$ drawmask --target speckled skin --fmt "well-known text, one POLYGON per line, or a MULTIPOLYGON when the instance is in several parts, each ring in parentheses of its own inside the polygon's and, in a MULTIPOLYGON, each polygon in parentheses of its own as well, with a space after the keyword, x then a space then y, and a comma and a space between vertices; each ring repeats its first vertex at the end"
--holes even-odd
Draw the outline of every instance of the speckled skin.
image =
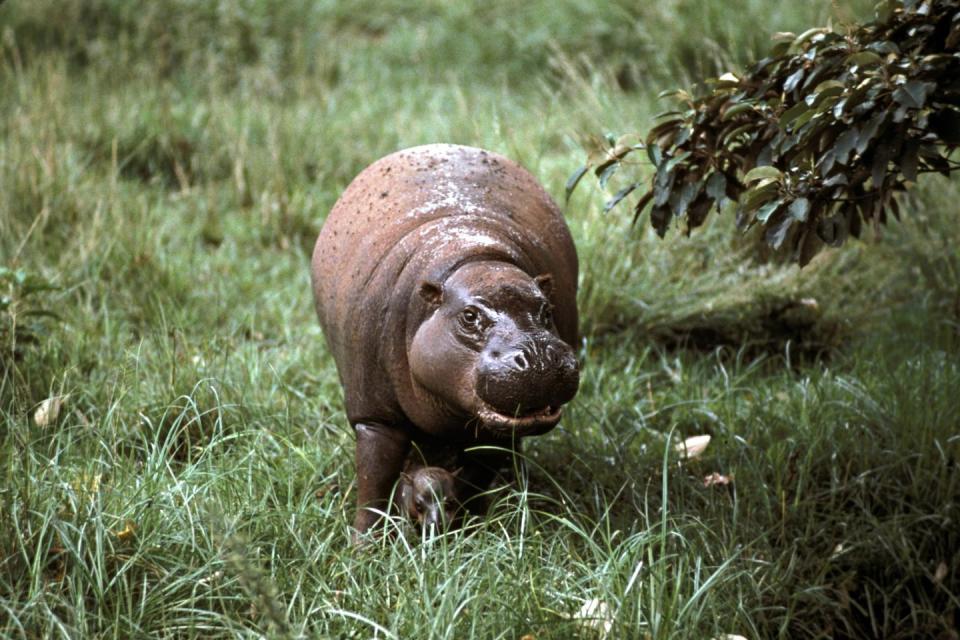
POLYGON ((347 417, 357 431, 358 511, 355 527, 363 532, 376 520, 362 506, 383 506, 400 472, 411 440, 455 442, 460 448, 483 442, 505 443, 550 429, 554 424, 541 424, 508 433, 488 429, 476 416, 422 389, 411 372, 410 349, 419 328, 437 309, 422 293, 425 283, 434 283, 439 291, 468 265, 474 269, 470 281, 482 280, 511 279, 521 288, 545 273, 552 284, 547 294, 553 306, 553 332, 567 345, 576 344, 578 319, 575 301, 578 265, 575 248, 561 213, 550 197, 525 169, 500 155, 469 147, 440 144, 402 150, 376 161, 353 180, 330 212, 316 244, 312 262, 312 278, 317 312, 344 388, 347 417))

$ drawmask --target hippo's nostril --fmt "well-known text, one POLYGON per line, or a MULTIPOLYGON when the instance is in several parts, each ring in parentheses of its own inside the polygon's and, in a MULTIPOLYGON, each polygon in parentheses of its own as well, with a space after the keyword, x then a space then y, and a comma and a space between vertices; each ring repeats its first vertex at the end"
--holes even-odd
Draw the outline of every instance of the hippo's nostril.
POLYGON ((515 355, 513 359, 514 363, 521 369, 526 369, 528 365, 528 362, 524 354, 520 353, 515 355))

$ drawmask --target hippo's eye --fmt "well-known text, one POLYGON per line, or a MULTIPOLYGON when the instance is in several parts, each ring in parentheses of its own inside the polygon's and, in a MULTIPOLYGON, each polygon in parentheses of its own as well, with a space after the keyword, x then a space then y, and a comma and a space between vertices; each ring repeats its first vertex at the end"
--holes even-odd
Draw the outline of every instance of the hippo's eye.
POLYGON ((469 330, 476 330, 480 328, 482 319, 482 313, 475 307, 469 306, 461 311, 459 320, 462 326, 469 330))

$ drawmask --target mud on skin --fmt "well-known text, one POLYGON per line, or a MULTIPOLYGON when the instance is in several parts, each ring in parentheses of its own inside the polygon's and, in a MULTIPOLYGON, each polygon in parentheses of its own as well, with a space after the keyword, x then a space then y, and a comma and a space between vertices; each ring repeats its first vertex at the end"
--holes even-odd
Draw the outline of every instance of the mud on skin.
MULTIPOLYGON (((579 368, 572 346, 576 344, 578 319, 575 303, 578 265, 574 244, 559 209, 530 173, 512 161, 486 150, 452 145, 428 145, 396 152, 374 163, 355 178, 332 209, 317 240, 312 261, 312 280, 317 312, 344 388, 347 417, 357 434, 356 454, 358 505, 354 526, 359 534, 368 530, 385 507, 412 444, 432 440, 460 450, 485 443, 515 449, 522 438, 545 433, 554 427, 579 386, 579 368)), ((460 453, 467 492, 483 492, 507 454, 460 453)))

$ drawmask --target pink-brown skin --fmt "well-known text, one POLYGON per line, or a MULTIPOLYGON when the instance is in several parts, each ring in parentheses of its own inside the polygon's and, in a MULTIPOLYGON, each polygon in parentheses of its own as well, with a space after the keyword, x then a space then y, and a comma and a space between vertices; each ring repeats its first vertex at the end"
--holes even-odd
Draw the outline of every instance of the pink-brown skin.
MULTIPOLYGON (((571 345, 576 344, 578 319, 575 302, 578 264, 574 245, 562 215, 550 197, 526 170, 502 156, 475 148, 437 144, 401 150, 374 163, 355 178, 332 209, 317 240, 312 261, 312 281, 318 315, 344 387, 347 416, 356 431, 358 506, 354 527, 362 534, 376 522, 401 471, 412 441, 440 443, 460 449, 486 443, 515 449, 522 437, 545 433, 559 422, 563 407, 576 393, 580 373, 571 345)), ((478 492, 485 490, 499 461, 489 454, 461 453, 465 484, 478 492)))
POLYGON ((437 532, 452 528, 458 524, 462 506, 459 488, 458 476, 461 470, 449 471, 441 467, 431 466, 409 468, 400 474, 399 484, 395 492, 395 498, 401 513, 415 523, 424 531, 437 532))

